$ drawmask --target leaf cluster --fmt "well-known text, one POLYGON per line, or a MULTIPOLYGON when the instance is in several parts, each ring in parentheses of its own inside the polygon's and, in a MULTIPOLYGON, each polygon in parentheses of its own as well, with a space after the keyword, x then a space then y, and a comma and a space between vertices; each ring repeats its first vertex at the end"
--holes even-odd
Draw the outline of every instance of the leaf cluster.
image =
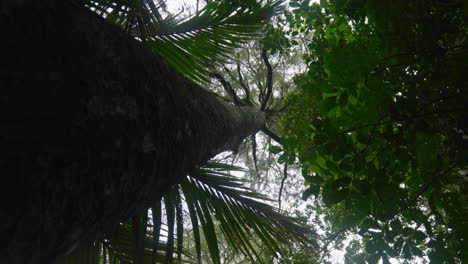
POLYGON ((94 242, 87 247, 79 250, 60 262, 64 264, 83 263, 117 264, 126 263, 142 264, 147 263, 202 263, 202 249, 207 247, 212 263, 221 263, 219 244, 221 234, 235 253, 241 253, 253 263, 263 263, 263 256, 259 254, 259 249, 265 249, 272 257, 289 249, 285 246, 293 242, 299 245, 308 245, 313 244, 311 236, 312 232, 304 226, 300 219, 289 217, 277 212, 273 207, 265 203, 270 200, 263 195, 254 192, 243 185, 247 182, 228 173, 234 171, 244 171, 240 167, 211 162, 193 172, 181 183, 164 195, 162 201, 157 201, 150 209, 142 211, 123 224, 114 232, 105 236, 102 240, 94 242), (186 234, 186 228, 185 223, 189 223, 191 227, 190 235, 186 234), (193 246, 183 242, 188 239, 192 242, 193 246), (195 248, 195 254, 190 250, 195 248))
POLYGON ((342 226, 348 225, 355 228, 363 238, 369 262, 376 263, 381 260, 388 264, 389 258, 407 258, 427 256, 435 263, 457 263, 467 260, 466 247, 468 210, 467 205, 468 129, 466 77, 464 63, 468 59, 464 5, 457 1, 324 1, 319 4, 311 4, 307 1, 292 1, 293 15, 289 21, 298 34, 313 34, 307 55, 308 73, 295 78, 301 89, 290 95, 287 103, 291 105, 283 121, 283 126, 287 136, 285 152, 294 153, 302 164, 305 183, 309 187, 304 194, 304 200, 313 195, 321 200, 328 208, 343 207, 345 212, 335 217, 335 223, 342 226))
POLYGON ((87 6, 108 20, 119 25, 131 35, 142 42, 149 49, 160 55, 178 71, 194 82, 205 83, 209 80, 209 73, 216 63, 220 63, 230 57, 234 50, 245 43, 263 35, 262 29, 272 16, 282 10, 281 1, 271 2, 262 7, 256 0, 238 1, 217 1, 209 2, 193 16, 186 18, 180 18, 176 15, 164 15, 165 1, 141 0, 142 1, 129 0, 80 0, 87 6))

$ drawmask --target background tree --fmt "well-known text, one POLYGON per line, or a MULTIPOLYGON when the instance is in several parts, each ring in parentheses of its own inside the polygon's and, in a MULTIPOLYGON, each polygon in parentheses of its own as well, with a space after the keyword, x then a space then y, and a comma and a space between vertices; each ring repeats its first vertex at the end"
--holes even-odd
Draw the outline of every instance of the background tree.
POLYGON ((358 232, 369 255, 368 263, 388 262, 390 258, 410 258, 428 256, 433 263, 460 263, 467 260, 466 222, 468 218, 466 173, 467 165, 467 103, 466 78, 463 65, 467 58, 465 5, 458 1, 321 1, 320 5, 302 1, 292 1, 291 29, 299 34, 314 35, 310 40, 307 58, 308 72, 295 78, 300 89, 290 95, 288 113, 283 122, 286 137, 284 150, 287 155, 297 156, 304 170, 303 176, 309 189, 304 192, 304 198, 313 197, 328 208, 326 216, 337 232, 358 232))

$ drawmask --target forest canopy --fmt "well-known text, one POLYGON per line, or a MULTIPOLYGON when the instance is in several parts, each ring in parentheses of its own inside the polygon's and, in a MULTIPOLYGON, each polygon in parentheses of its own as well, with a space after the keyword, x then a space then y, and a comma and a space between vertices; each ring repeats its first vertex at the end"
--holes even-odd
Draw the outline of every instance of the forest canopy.
POLYGON ((466 4, 459 1, 322 1, 312 4, 307 1, 291 1, 291 34, 310 36, 306 58, 309 71, 294 78, 298 89, 287 97, 288 110, 282 121, 285 135, 283 155, 297 157, 303 169, 303 177, 308 188, 302 198, 315 201, 317 206, 326 208, 324 213, 336 229, 357 232, 365 246, 369 263, 389 263, 389 258, 400 257, 406 259, 427 256, 432 263, 460 263, 466 260, 468 212, 467 201, 468 133, 468 100, 466 71, 467 51, 466 4))

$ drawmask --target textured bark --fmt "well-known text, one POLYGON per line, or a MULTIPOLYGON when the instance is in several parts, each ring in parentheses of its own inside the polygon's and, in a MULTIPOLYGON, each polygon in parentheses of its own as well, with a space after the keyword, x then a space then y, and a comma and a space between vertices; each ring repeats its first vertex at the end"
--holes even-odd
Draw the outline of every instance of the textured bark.
POLYGON ((88 10, 73 2, 64 0, 24 1, 4 0, 0 2, 0 22, 3 38, 0 48, 0 176, 0 263, 48 263, 111 230, 138 210, 151 204, 195 166, 222 151, 232 148, 264 125, 265 116, 252 108, 232 106, 184 79, 159 57, 148 51, 117 27, 108 23, 88 10))

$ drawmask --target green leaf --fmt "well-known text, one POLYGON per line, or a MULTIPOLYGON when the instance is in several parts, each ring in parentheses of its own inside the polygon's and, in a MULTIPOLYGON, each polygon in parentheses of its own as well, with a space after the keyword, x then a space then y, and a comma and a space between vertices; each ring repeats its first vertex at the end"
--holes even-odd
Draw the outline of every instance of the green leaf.
POLYGON ((318 195, 320 191, 320 187, 318 186, 312 185, 314 186, 311 186, 304 191, 302 195, 302 199, 305 201, 306 200, 312 195, 316 196, 318 195))
POLYGON ((324 99, 336 97, 338 94, 339 93, 335 92, 333 93, 322 93, 322 98, 324 99))
POLYGON ((358 102, 357 98, 350 94, 348 97, 348 104, 352 105, 356 105, 358 102))
POLYGON ((270 152, 274 154, 277 154, 281 152, 282 151, 283 151, 281 147, 279 146, 271 145, 269 148, 270 152))
POLYGON ((371 264, 377 264, 379 261, 381 257, 380 253, 375 253, 371 255, 370 256, 368 259, 368 263, 371 264))
POLYGON ((365 248, 366 248, 366 252, 371 254, 381 250, 379 247, 381 242, 380 239, 372 239, 368 241, 367 242, 365 248))
POLYGON ((307 175, 303 178, 305 178, 305 185, 319 185, 325 181, 317 174, 316 175, 310 176, 307 175))
POLYGON ((201 264, 201 250, 200 233, 198 223, 197 213, 195 209, 195 205, 196 201, 193 198, 191 194, 190 190, 187 189, 186 184, 182 183, 181 186, 185 199, 192 225, 192 229, 194 236, 195 247, 197 256, 197 264, 201 264))
POLYGON ((204 231, 205 239, 207 243, 211 258, 215 264, 219 264, 221 263, 219 251, 218 246, 217 247, 218 242, 216 232, 214 228, 214 225, 211 218, 211 214, 210 214, 206 204, 198 204, 197 202, 196 207, 199 214, 202 226, 204 231))
POLYGON ((412 254, 411 250, 411 246, 407 241, 403 247, 403 255, 405 259, 411 259, 413 255, 412 254))
POLYGON ((395 243, 393 247, 393 249, 398 253, 396 254, 400 254, 404 241, 403 237, 399 237, 395 243))
POLYGON ((422 257, 424 256, 424 252, 419 248, 417 246, 413 246, 411 249, 413 255, 415 256, 422 257))
POLYGON ((423 242, 426 238, 427 237, 426 234, 421 231, 417 230, 413 233, 413 237, 417 243, 423 242))
POLYGON ((101 10, 104 16, 113 22, 120 25, 132 35, 142 40, 143 44, 166 59, 173 67, 193 81, 205 84, 209 79, 209 74, 214 62, 221 63, 233 53, 235 49, 253 39, 260 38, 262 34, 261 30, 271 17, 282 10, 281 2, 275 2, 269 3, 263 7, 256 5, 249 6, 236 4, 226 1, 213 2, 207 5, 196 14, 188 19, 179 19, 171 17, 162 20, 159 8, 154 5, 153 1, 144 0, 138 1, 115 0, 111 1, 103 0, 84 1, 89 7, 101 10))
POLYGON ((404 227, 403 230, 402 235, 405 237, 407 237, 410 236, 413 232, 415 230, 409 227, 404 227))
POLYGON ((336 204, 342 201, 346 198, 347 194, 347 192, 343 190, 338 190, 331 184, 325 184, 323 188, 322 189, 322 194, 323 200, 326 206, 330 206, 334 204, 336 204))
POLYGON ((392 221, 391 220, 390 225, 392 229, 392 231, 395 231, 397 233, 401 233, 401 232, 403 228, 403 227, 399 219, 396 219, 392 221))

